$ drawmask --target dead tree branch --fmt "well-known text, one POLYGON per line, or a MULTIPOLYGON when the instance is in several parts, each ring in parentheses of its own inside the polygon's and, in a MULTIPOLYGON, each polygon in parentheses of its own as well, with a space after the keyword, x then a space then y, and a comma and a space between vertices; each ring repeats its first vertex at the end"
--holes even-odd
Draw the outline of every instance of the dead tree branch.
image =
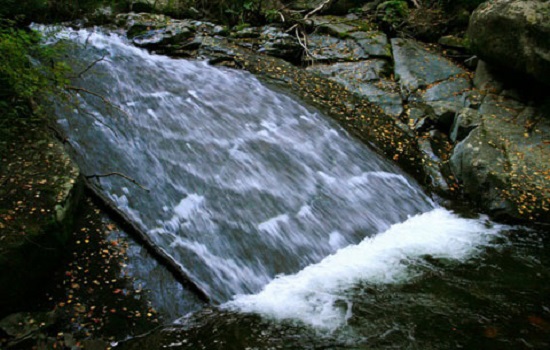
POLYGON ((79 72, 76 76, 76 77, 80 78, 87 72, 92 68, 98 63, 104 60, 107 55, 105 54, 100 58, 92 62, 83 70, 79 72))
POLYGON ((210 303, 210 299, 207 293, 196 283, 192 279, 181 265, 163 249, 153 242, 146 232, 132 221, 126 214, 113 204, 111 200, 95 185, 87 179, 83 178, 84 185, 87 192, 91 197, 114 221, 118 223, 123 230, 130 235, 146 248, 149 253, 160 264, 168 269, 179 283, 184 287, 196 295, 199 300, 205 303, 210 303))
POLYGON ((109 172, 111 173, 102 174, 98 174, 86 175, 85 178, 88 179, 94 178, 98 179, 100 178, 114 176, 118 176, 123 178, 129 181, 147 192, 151 192, 150 191, 149 189, 145 187, 134 179, 122 173, 118 172, 109 172))
POLYGON ((113 103, 104 96, 96 92, 89 90, 85 88, 74 86, 66 86, 65 89, 73 92, 78 93, 82 92, 93 96, 99 98, 102 102, 111 107, 114 108, 122 113, 128 117, 130 117, 128 113, 121 108, 115 104, 113 103))
POLYGON ((417 1, 419 0, 411 0, 412 4, 413 3, 416 8, 421 8, 421 4, 417 1))

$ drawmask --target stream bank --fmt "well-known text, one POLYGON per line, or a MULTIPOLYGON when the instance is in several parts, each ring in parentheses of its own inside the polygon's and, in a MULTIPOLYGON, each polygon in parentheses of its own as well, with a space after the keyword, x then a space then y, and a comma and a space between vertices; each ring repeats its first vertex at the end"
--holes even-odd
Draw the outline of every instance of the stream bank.
MULTIPOLYGON (((488 191, 489 199, 479 196, 480 205, 495 215, 508 212, 504 217, 515 217, 531 221, 538 220, 540 209, 544 210, 544 203, 537 209, 538 197, 523 213, 521 205, 532 198, 526 191, 515 194, 507 189, 508 183, 515 191, 519 185, 534 177, 534 191, 547 189, 544 148, 547 132, 546 122, 537 118, 538 109, 524 103, 518 92, 495 88, 501 79, 495 79, 489 69, 485 68, 489 78, 481 79, 481 67, 473 80, 466 70, 457 70, 423 45, 406 39, 388 40, 382 33, 347 30, 342 34, 322 34, 314 53, 322 64, 310 65, 308 74, 291 64, 250 51, 270 46, 254 41, 259 37, 253 28, 248 28, 240 34, 220 31, 197 38, 198 27, 217 27, 206 23, 190 22, 189 31, 165 47, 147 39, 156 37, 162 25, 153 33, 141 32, 134 39, 141 45, 160 52, 174 49, 173 56, 209 58, 213 63, 249 70, 263 77, 272 84, 285 86, 334 116, 356 136, 370 143, 413 173, 437 193, 455 198, 456 182, 440 169, 452 164, 455 172, 469 173, 463 168, 473 164, 471 152, 477 152, 475 143, 491 146, 479 167, 486 174, 485 178, 500 186, 494 191, 488 191), (420 62, 429 57, 429 68, 437 61, 449 71, 436 78, 424 75, 425 67, 413 72, 408 81, 394 79, 397 75, 388 66, 396 70, 398 66, 396 59, 401 49, 416 56, 420 62), (443 150, 449 146, 449 133, 457 141, 468 139, 453 164, 450 154, 434 150, 434 145, 443 145, 443 150), (530 172, 521 173, 524 169, 539 168, 541 164, 521 163, 516 167, 514 162, 524 160, 526 156, 535 156, 534 163, 542 159, 541 177, 530 172), (494 170, 486 170, 489 163, 500 158, 505 176, 494 179, 494 170), (348 54, 350 49, 355 54, 366 48, 375 52, 364 53, 360 64, 348 54), (504 190, 510 193, 512 204, 499 205, 504 190), (376 83, 383 93, 362 93, 374 88, 365 82, 376 83), (525 139, 534 141, 516 152, 515 146, 525 139), (479 95, 472 88, 473 83, 479 89, 484 86, 479 95), (505 119, 496 121, 493 116, 507 115, 505 119), (360 40, 368 43, 364 46, 354 46, 360 40), (327 57, 327 47, 336 50, 327 57), (462 104, 468 92, 468 107, 462 104), (426 96, 436 96, 433 101, 426 100, 426 96), (389 100, 376 101, 382 97, 389 96, 389 100), (358 83, 356 77, 358 71, 362 76, 358 83), (438 131, 444 133, 448 138, 438 136, 438 131), (482 202, 498 203, 492 207, 482 202), (364 65, 368 67, 365 72, 359 71, 364 65), (403 91, 407 91, 407 98, 403 99, 403 91), (512 136, 501 138, 505 132, 512 136), (417 162, 429 164, 419 167, 417 162)), ((406 76, 417 63, 402 62, 400 78, 406 76)), ((269 28, 262 28, 258 32, 268 31, 276 38, 295 40, 269 28)), ((469 195, 475 198, 487 188, 486 183, 479 185, 483 190, 474 189, 469 195)), ((534 323, 540 323, 536 317, 524 316, 534 323)), ((473 182, 481 177, 477 174, 470 174, 473 182)), ((320 18, 320 22, 328 20, 331 26, 334 19, 320 18)), ((488 326, 486 331, 490 336, 494 329, 488 326)), ((301 47, 294 42, 294 51, 301 47)), ((544 314, 544 310, 537 310, 538 315, 544 314)), ((169 35, 163 39, 172 40, 169 35)))

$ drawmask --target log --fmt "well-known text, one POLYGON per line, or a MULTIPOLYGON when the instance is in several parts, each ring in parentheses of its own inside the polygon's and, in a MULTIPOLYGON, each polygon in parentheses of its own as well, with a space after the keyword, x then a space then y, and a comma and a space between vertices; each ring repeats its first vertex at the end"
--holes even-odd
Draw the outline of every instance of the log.
POLYGON ((207 304, 211 303, 210 298, 204 290, 192 280, 190 276, 186 273, 180 264, 176 261, 163 249, 154 243, 144 230, 133 222, 128 215, 115 206, 112 202, 106 195, 102 193, 101 189, 84 176, 80 176, 84 184, 86 192, 95 203, 114 221, 127 233, 133 237, 138 243, 145 247, 148 253, 160 264, 165 267, 182 286, 197 296, 199 300, 207 304))

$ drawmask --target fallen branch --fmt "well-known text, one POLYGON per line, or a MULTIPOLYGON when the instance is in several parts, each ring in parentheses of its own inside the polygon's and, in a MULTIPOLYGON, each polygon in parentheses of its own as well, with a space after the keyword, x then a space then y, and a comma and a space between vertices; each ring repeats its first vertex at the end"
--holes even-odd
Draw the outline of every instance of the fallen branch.
POLYGON ((82 76, 83 75, 92 68, 99 62, 103 61, 107 55, 105 53, 105 55, 89 64, 86 68, 77 74, 76 77, 81 78, 82 76))
POLYGON ((326 0, 326 1, 322 3, 316 8, 311 11, 304 16, 304 20, 309 18, 312 15, 324 9, 326 8, 324 7, 330 6, 333 0, 326 0))
POLYGON ((160 264, 165 267, 182 286, 196 295, 199 300, 205 303, 210 303, 210 299, 206 292, 197 284, 191 278, 180 264, 163 249, 156 245, 142 228, 136 225, 126 214, 113 204, 111 200, 94 184, 84 177, 83 180, 86 191, 91 198, 116 222, 119 224, 120 228, 130 235, 139 243, 146 248, 147 252, 160 264))
POLYGON ((295 29, 302 23, 306 21, 309 17, 322 10, 326 8, 325 7, 330 5, 331 4, 333 0, 327 0, 321 4, 316 8, 306 14, 303 18, 288 29, 284 32, 290 32, 295 29))
POLYGON ((104 174, 100 174, 86 175, 85 177, 86 179, 97 178, 97 179, 105 177, 114 176, 119 176, 131 182, 147 192, 150 192, 150 190, 142 185, 134 179, 122 173, 118 172, 111 172, 109 173, 104 174))
POLYGON ((109 129, 117 138, 118 136, 118 134, 116 130, 112 127, 107 124, 93 114, 83 109, 82 109, 80 105, 76 104, 75 109, 79 112, 77 113, 82 113, 82 114, 87 116, 95 120, 95 121, 109 129))
POLYGON ((307 48, 306 37, 304 33, 304 43, 300 38, 300 32, 298 28, 295 29, 295 34, 299 44, 303 48, 305 52, 308 57, 313 58, 312 54, 310 52, 308 46, 307 48))
POLYGON ((421 9, 421 6, 419 2, 417 1, 419 0, 411 0, 412 4, 413 3, 415 7, 419 9, 420 7, 421 9))
POLYGON ((91 95, 100 99, 107 105, 112 107, 116 109, 128 117, 130 117, 128 113, 121 108, 115 104, 113 103, 104 96, 96 92, 89 90, 85 88, 73 86, 66 86, 65 89, 69 91, 72 91, 77 93, 82 92, 91 95))

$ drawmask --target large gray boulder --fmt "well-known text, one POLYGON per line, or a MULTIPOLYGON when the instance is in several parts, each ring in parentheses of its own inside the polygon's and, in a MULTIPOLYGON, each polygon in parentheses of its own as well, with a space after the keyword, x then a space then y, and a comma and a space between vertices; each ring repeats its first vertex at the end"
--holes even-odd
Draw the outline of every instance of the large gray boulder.
POLYGON ((483 208, 495 216, 543 222, 550 221, 550 163, 550 150, 548 136, 550 132, 550 120, 544 117, 544 112, 539 109, 525 106, 519 109, 519 102, 489 94, 484 100, 478 114, 466 110, 461 113, 468 120, 456 121, 463 124, 462 131, 472 130, 466 138, 456 145, 450 161, 453 172, 463 185, 465 193, 483 208))
POLYGON ((472 14, 468 30, 472 50, 481 58, 492 65, 522 73, 526 73, 543 83, 550 84, 550 1, 544 0, 492 0, 481 5, 472 14))

